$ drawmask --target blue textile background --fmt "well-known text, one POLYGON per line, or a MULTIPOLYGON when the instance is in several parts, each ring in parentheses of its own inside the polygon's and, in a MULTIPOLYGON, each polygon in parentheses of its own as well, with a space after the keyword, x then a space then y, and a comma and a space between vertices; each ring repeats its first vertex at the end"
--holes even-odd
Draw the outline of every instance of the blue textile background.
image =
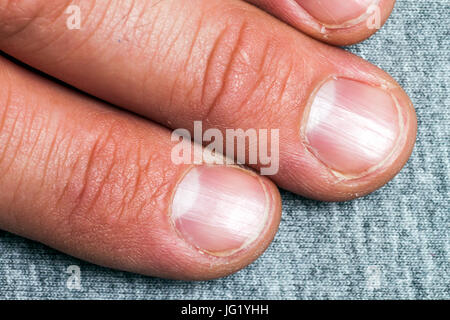
POLYGON ((80 261, 37 243, 0 231, 0 298, 55 298, 168 299, 360 299, 400 298, 405 299, 450 299, 450 165, 449 158, 450 136, 450 0, 398 0, 392 16, 384 28, 371 39, 348 49, 386 70, 396 78, 412 98, 418 114, 419 128, 417 144, 411 159, 401 173, 385 187, 369 196, 352 202, 336 204, 311 201, 287 192, 282 192, 284 206, 282 222, 277 237, 266 253, 251 266, 227 278, 208 282, 183 282, 164 280, 111 270, 80 261), (81 290, 69 290, 65 284, 69 276, 66 272, 69 265, 78 265, 81 269, 81 290))

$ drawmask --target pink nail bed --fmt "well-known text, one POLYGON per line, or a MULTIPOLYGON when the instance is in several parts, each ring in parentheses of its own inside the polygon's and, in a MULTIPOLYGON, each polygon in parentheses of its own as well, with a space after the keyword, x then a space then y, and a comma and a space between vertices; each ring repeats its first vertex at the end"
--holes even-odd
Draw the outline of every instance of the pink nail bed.
POLYGON ((245 247, 255 240, 263 230, 269 214, 268 194, 257 176, 238 168, 221 166, 199 166, 193 168, 186 174, 178 185, 173 198, 171 217, 176 229, 184 240, 203 251, 216 255, 229 255, 245 247))
POLYGON ((378 0, 296 0, 296 2, 312 16, 321 22, 326 25, 335 26, 346 24, 350 21, 357 19, 365 14, 367 10, 372 4, 376 4, 378 0))
POLYGON ((380 88, 349 79, 340 78, 326 81, 318 90, 306 114, 307 119, 304 130, 305 139, 311 152, 328 167, 338 173, 348 176, 359 176, 379 166, 388 158, 395 148, 400 132, 400 115, 393 97, 386 91, 380 88))

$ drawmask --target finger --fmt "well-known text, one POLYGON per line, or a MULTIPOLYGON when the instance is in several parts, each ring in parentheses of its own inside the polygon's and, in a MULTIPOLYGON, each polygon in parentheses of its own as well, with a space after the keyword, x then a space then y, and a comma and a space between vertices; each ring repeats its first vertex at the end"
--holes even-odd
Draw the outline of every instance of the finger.
MULTIPOLYGON (((271 177, 279 186, 308 197, 323 200, 346 200, 367 194, 385 184, 402 168, 411 153, 416 134, 416 117, 409 98, 392 78, 374 66, 347 52, 318 42, 295 31, 257 9, 243 2, 219 0, 167 1, 125 1, 101 2, 81 1, 77 3, 84 21, 81 30, 69 30, 66 24, 65 1, 59 1, 57 6, 38 1, 43 6, 39 9, 12 5, 1 10, 0 47, 16 57, 83 90, 115 104, 122 106, 172 128, 187 128, 193 133, 195 120, 202 120, 203 129, 220 129, 225 137, 227 128, 247 130, 279 130, 279 166, 271 177)), ((258 170, 265 165, 260 156, 256 164, 248 163, 258 170)), ((277 163, 277 148, 272 162, 277 163)))
POLYGON ((276 187, 266 179, 236 167, 175 165, 171 160, 172 144, 168 130, 129 114, 116 111, 104 104, 82 96, 32 74, 0 57, 0 228, 41 242, 75 256, 101 265, 154 276, 182 279, 208 279, 227 275, 247 265, 259 256, 272 240, 280 220, 280 199, 276 187))
POLYGON ((372 35, 382 27, 390 15, 395 4, 395 0, 288 0, 245 0, 256 5, 307 34, 315 38, 324 42, 336 45, 348 45, 356 43, 366 39, 372 35))

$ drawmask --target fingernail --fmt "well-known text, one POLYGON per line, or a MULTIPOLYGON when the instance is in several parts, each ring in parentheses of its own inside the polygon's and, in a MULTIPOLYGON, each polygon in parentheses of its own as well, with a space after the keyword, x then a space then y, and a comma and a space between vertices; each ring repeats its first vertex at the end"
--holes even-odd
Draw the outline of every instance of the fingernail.
POLYGON ((400 115, 393 97, 383 89, 352 80, 340 78, 328 80, 320 87, 311 103, 306 122, 305 136, 309 147, 313 154, 326 165, 333 170, 344 175, 353 176, 360 176, 380 166, 392 153, 395 148, 400 132, 400 115))
POLYGON ((269 212, 268 197, 259 177, 241 169, 232 167, 210 166, 199 166, 191 169, 178 185, 173 198, 171 217, 176 228, 183 239, 200 249, 214 255, 229 255, 247 246, 257 238, 263 230, 267 220, 269 212))
POLYGON ((298 4, 302 7, 312 16, 323 24, 331 26, 337 26, 346 24, 364 15, 370 6, 377 3, 377 0, 323 0, 319 1, 315 0, 296 0, 298 4))

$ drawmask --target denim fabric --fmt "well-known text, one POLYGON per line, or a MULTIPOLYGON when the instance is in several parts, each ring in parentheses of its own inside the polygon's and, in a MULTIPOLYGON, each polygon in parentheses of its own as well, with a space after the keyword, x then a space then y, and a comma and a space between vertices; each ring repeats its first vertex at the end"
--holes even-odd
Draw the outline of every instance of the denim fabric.
POLYGON ((276 239, 264 255, 249 267, 227 278, 205 282, 184 282, 164 280, 111 270, 81 261, 55 251, 46 246, 0 231, 0 298, 57 298, 194 299, 379 299, 383 298, 420 299, 450 298, 450 165, 449 161, 450 127, 450 0, 399 0, 391 18, 382 30, 369 40, 347 49, 381 67, 396 78, 412 98, 417 111, 419 122, 418 140, 411 159, 399 175, 384 188, 362 199, 345 203, 322 203, 308 200, 287 192, 282 192, 284 208, 282 222, 276 239), (69 265, 78 265, 81 270, 81 290, 69 290, 65 284, 69 276, 66 272, 69 265))

